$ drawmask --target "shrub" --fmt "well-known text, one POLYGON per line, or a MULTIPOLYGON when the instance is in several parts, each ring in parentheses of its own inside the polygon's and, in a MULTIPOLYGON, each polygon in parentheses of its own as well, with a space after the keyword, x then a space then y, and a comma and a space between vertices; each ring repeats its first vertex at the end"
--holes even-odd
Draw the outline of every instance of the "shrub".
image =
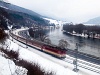
POLYGON ((19 66, 21 66, 27 69, 28 70, 27 75, 54 75, 54 73, 52 72, 46 72, 42 69, 40 67, 38 64, 34 64, 29 62, 25 60, 22 60, 18 59, 19 53, 15 51, 11 50, 9 51, 5 49, 1 48, 0 50, 5 53, 8 57, 6 58, 13 59, 14 63, 19 66), (14 61, 14 59, 15 59, 15 60, 14 61))
POLYGON ((5 41, 5 40, 8 36, 1 27, 0 29, 0 41, 1 43, 5 41))
POLYGON ((26 60, 21 60, 17 62, 17 65, 22 66, 28 70, 27 75, 53 75, 53 72, 46 72, 40 68, 41 67, 37 64, 35 64, 25 61, 26 60))
POLYGON ((11 50, 9 51, 2 48, 0 50, 6 54, 9 58, 14 59, 18 59, 19 53, 15 51, 11 50))

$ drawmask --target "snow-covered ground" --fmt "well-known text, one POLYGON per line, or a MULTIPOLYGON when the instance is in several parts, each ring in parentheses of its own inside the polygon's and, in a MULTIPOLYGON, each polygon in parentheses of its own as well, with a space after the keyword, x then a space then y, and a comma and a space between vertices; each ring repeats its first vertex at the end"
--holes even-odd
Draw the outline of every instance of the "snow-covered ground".
POLYGON ((0 55, 0 75, 11 75, 11 71, 13 74, 15 70, 15 65, 13 61, 10 60, 5 58, 0 55), (11 70, 10 71, 10 69, 11 69, 11 70))
POLYGON ((56 20, 48 18, 44 18, 44 19, 49 21, 50 24, 54 23, 56 25, 62 25, 66 23, 69 23, 64 21, 58 20, 56 20))
MULTIPOLYGON (((78 36, 86 38, 88 38, 88 35, 86 33, 85 36, 82 32, 82 34, 75 33, 65 32, 67 33, 74 36, 78 36)), ((100 34, 99 36, 95 36, 94 38, 96 39, 100 39, 100 34)), ((90 36, 90 38, 93 38, 93 36, 90 36)), ((96 35, 97 35, 97 34, 96 33, 96 35)))
POLYGON ((0 5, 1 8, 8 9, 7 7, 1 6, 0 5))
POLYGON ((4 57, 3 58, 4 53, 0 52, 0 75, 20 75, 18 74, 22 75, 26 75, 27 74, 27 70, 21 67, 15 65, 15 63, 11 60, 4 57))
MULTIPOLYGON (((48 72, 53 71, 55 74, 56 72, 56 75, 76 75, 78 74, 74 72, 69 69, 62 66, 56 63, 51 61, 48 59, 41 57, 41 55, 39 55, 30 50, 24 48, 22 48, 26 46, 23 45, 23 47, 18 46, 16 43, 11 42, 10 47, 10 49, 17 50, 19 50, 19 54, 20 52, 19 56, 20 54, 19 58, 22 59, 29 61, 29 62, 38 64, 41 68, 42 69, 43 69, 48 72), (67 71, 67 72, 66 73, 66 71, 67 71), (71 73, 72 74, 70 74, 70 73, 71 73)), ((33 50, 35 50, 34 48, 33 50)), ((80 75, 82 75, 81 73, 80 75)), ((21 44, 21 46, 22 46, 22 45, 21 44)))
MULTIPOLYGON (((41 54, 45 54, 32 48, 30 48, 29 47, 27 49, 23 48, 23 47, 27 47, 24 45, 23 44, 19 43, 15 39, 14 42, 12 42, 11 40, 8 40, 10 45, 10 49, 16 50, 15 51, 19 51, 19 54, 20 56, 19 57, 20 59, 23 59, 33 63, 32 62, 37 64, 40 65, 41 68, 44 69, 44 70, 49 72, 52 71, 57 74, 56 75, 100 75, 100 74, 98 74, 88 70, 86 70, 82 68, 79 68, 80 70, 77 74, 76 72, 72 71, 73 70, 73 65, 66 62, 66 66, 64 67, 64 65, 61 64, 65 64, 64 62, 61 63, 60 61, 62 60, 58 60, 59 59, 53 58, 54 60, 50 60, 50 58, 48 58, 49 55, 47 57, 44 57, 45 55, 43 56, 41 54), (39 52, 36 54, 36 51, 39 52), (21 46, 17 45, 20 44, 21 46), (16 44, 17 42, 18 44, 16 44), (22 48, 21 46, 23 46, 22 48), (57 63, 56 61, 58 61, 57 63), (16 42, 16 43, 13 43, 16 42)), ((52 58, 51 56, 50 56, 52 58)), ((8 74, 7 75, 8 75, 8 74)), ((10 75, 10 74, 9 75, 10 75)))
MULTIPOLYGON (((53 57, 52 56, 39 51, 30 47, 27 48, 26 45, 23 44, 13 39, 13 41, 12 41, 8 39, 7 41, 7 45, 9 45, 9 49, 19 52, 19 59, 23 59, 29 62, 38 64, 41 68, 42 70, 43 68, 46 72, 50 72, 51 71, 55 73, 55 75, 100 75, 99 73, 96 73, 86 69, 79 67, 77 68, 79 68, 79 72, 77 72, 77 73, 73 71, 74 65, 64 61, 58 59, 53 57)), ((0 64, 3 64, 1 65, 0 66, 0 72, 1 70, 0 75, 11 75, 11 71, 13 74, 15 71, 15 67, 16 67, 14 63, 10 60, 5 58, 1 56, 0 55, 0 60, 1 60, 3 61, 0 61, 0 64), (10 61, 10 67, 11 67, 9 70, 9 63, 10 61), (7 61, 9 60, 9 62, 7 61), (8 68, 6 68, 7 66, 8 68), (3 67, 4 66, 6 67, 3 67)), ((70 57, 66 55, 68 58, 72 59, 74 59, 70 57)), ((65 59, 68 61, 69 61, 67 58, 65 59)), ((83 60, 78 60, 81 61, 83 60)), ((12 39, 11 37, 10 39, 12 39)), ((17 35, 17 32, 16 33, 17 35)))

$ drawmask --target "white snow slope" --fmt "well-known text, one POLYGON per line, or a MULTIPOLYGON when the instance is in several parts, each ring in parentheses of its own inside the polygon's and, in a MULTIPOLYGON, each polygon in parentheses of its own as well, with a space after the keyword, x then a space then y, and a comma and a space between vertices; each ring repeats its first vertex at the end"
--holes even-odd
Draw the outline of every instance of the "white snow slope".
MULTIPOLYGON (((78 68, 80 69, 78 73, 77 71, 77 73, 73 71, 73 65, 66 62, 62 62, 61 64, 61 60, 59 60, 55 58, 53 58, 53 60, 49 59, 53 57, 51 56, 46 54, 36 50, 37 49, 30 48, 29 46, 26 50, 25 47, 26 47, 25 45, 20 43, 15 40, 12 41, 8 39, 7 41, 7 45, 9 45, 9 49, 11 49, 15 51, 19 52, 19 58, 22 59, 29 61, 29 62, 38 64, 41 68, 42 70, 43 68, 46 72, 50 72, 51 71, 55 73, 55 75, 100 75, 100 74, 87 70, 86 70, 82 68, 78 68), (62 65, 64 64, 67 66, 62 65)), ((4 59, 4 58, 0 56, 0 61, 1 59, 0 64, 0 75, 11 75, 11 74, 8 64, 8 59, 4 59)), ((14 70, 15 66, 13 62, 11 61, 10 63, 13 65, 10 65, 11 69, 12 72, 16 71, 14 70)))
POLYGON ((9 59, 7 59, 1 55, 4 55, 4 53, 0 52, 0 75, 26 75, 27 74, 27 70, 21 67, 15 65, 14 62, 9 59))

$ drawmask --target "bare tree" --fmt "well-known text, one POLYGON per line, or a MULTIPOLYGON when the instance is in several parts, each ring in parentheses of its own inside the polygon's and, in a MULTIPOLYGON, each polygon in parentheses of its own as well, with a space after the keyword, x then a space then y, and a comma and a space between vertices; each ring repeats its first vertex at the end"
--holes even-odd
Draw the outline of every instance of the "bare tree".
POLYGON ((48 44, 51 44, 51 41, 48 37, 44 39, 44 42, 48 44))
POLYGON ((59 43, 58 46, 62 48, 67 48, 69 44, 66 40, 62 39, 58 41, 60 42, 59 43))

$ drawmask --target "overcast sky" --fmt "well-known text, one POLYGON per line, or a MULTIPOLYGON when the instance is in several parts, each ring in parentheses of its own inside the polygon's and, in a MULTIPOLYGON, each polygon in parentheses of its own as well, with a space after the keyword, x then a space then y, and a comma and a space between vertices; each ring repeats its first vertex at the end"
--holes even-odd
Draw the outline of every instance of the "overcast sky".
POLYGON ((42 15, 49 16, 57 19, 64 20, 76 23, 78 23, 86 21, 92 18, 99 17, 100 15, 100 0, 8 0, 9 2, 19 6, 27 8, 32 10, 42 15))

